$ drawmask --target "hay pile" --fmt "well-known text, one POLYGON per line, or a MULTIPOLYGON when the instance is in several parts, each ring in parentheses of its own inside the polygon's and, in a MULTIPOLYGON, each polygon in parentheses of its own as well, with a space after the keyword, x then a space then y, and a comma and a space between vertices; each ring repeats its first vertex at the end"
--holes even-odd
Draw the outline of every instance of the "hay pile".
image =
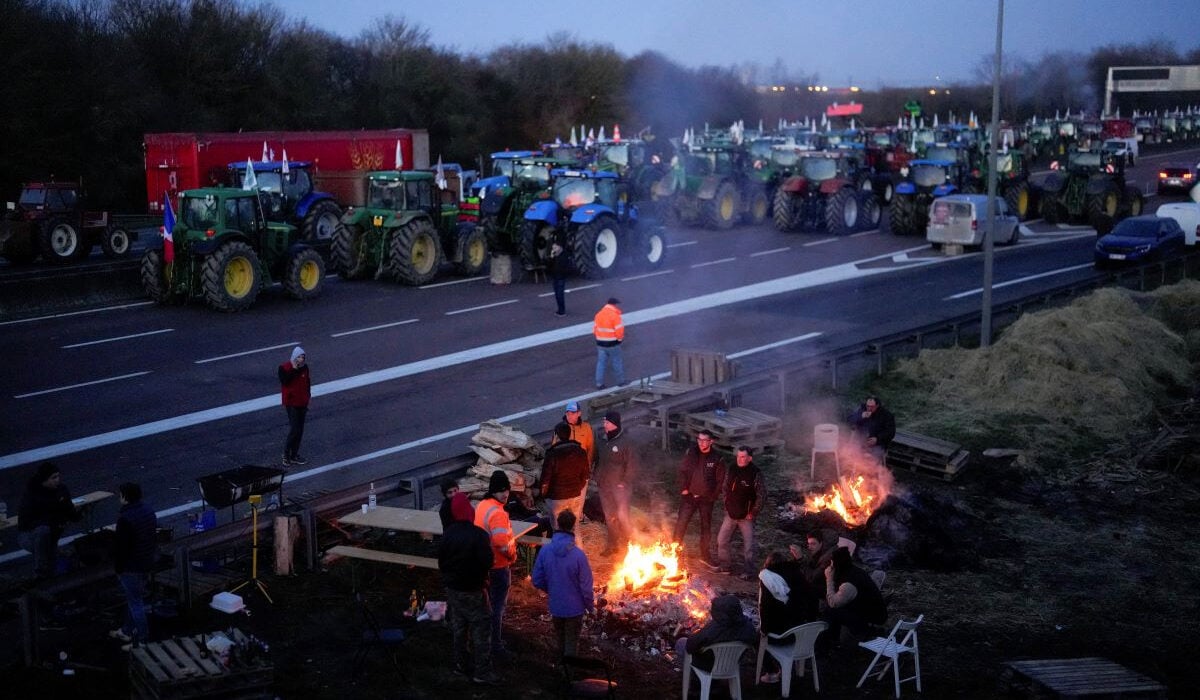
POLYGON ((931 349, 898 364, 894 380, 907 398, 894 405, 906 427, 915 431, 959 441, 974 448, 1014 447, 1026 450, 1026 463, 1048 468, 1070 457, 1082 457, 1144 425, 1157 404, 1190 392, 1200 360, 1200 283, 1187 281, 1146 294, 1111 288, 1096 291, 1066 307, 1022 316, 990 349, 931 349))

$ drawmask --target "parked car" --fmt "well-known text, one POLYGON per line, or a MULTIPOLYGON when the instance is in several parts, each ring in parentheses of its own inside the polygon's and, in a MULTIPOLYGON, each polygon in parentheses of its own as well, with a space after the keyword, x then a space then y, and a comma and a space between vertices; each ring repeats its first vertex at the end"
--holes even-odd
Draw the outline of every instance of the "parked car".
POLYGON ((1196 174, 1197 168, 1191 165, 1180 163, 1166 164, 1158 170, 1157 195, 1162 195, 1170 191, 1187 193, 1195 186, 1197 179, 1196 174))
POLYGON ((1160 217, 1166 217, 1174 219, 1182 228, 1185 236, 1185 244, 1189 246, 1195 245, 1200 237, 1200 202, 1190 201, 1186 202, 1174 202, 1161 205, 1155 213, 1160 217))
POLYGON ((1117 264, 1138 264, 1162 259, 1176 255, 1185 248, 1185 236, 1183 230, 1175 219, 1150 215, 1126 218, 1118 223, 1111 233, 1103 236, 1095 243, 1094 264, 1097 269, 1117 264))
MULTIPOLYGON (((927 226, 927 240, 936 247, 945 244, 957 244, 965 246, 979 246, 983 244, 985 234, 989 229, 987 196, 982 194, 952 194, 935 199, 931 205, 930 220, 927 226)), ((997 197, 996 202, 997 211, 995 243, 1003 245, 1011 245, 1019 241, 1019 219, 1010 211, 1004 198, 997 197)))
POLYGON ((1115 137, 1104 140, 1102 146, 1102 150, 1111 153, 1115 156, 1124 158, 1126 165, 1134 165, 1139 154, 1139 150, 1138 141, 1134 137, 1124 138, 1118 138, 1115 137))

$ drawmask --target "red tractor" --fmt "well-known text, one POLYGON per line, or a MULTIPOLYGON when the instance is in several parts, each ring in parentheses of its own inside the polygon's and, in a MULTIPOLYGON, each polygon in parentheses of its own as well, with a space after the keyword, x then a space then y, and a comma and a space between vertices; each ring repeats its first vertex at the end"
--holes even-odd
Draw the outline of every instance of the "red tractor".
POLYGON ((80 185, 63 181, 25 184, 17 203, 10 202, 0 232, 0 253, 15 264, 29 264, 40 254, 48 263, 63 264, 86 258, 98 242, 107 256, 116 259, 128 257, 136 234, 112 222, 110 213, 103 211, 85 211, 80 185))

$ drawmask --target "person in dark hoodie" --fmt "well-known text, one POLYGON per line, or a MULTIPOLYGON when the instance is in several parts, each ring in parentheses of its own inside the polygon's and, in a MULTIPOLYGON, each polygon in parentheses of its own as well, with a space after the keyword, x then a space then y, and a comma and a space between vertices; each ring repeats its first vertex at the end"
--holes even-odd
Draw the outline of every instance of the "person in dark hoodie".
POLYGON ((60 469, 53 463, 48 461, 40 464, 28 481, 18 511, 18 544, 33 555, 35 579, 47 579, 54 573, 57 555, 57 545, 67 521, 78 521, 81 516, 73 504, 69 490, 62 482, 60 469))
POLYGON ((535 587, 547 593, 549 597, 548 605, 558 644, 559 657, 576 655, 584 615, 594 610, 593 576, 589 562, 583 550, 576 546, 574 532, 577 516, 570 510, 563 510, 557 517, 556 528, 550 544, 543 546, 536 559, 532 574, 532 582, 535 587))
POLYGON ((864 401, 847 419, 853 431, 862 441, 864 448, 881 465, 885 464, 886 452, 895 436, 896 431, 894 415, 885 408, 877 397, 872 395, 866 397, 864 401))
POLYGON ((616 411, 608 411, 604 420, 605 442, 601 454, 597 480, 607 528, 606 548, 601 552, 601 556, 624 555, 632 530, 630 518, 630 503, 638 468, 637 452, 625 437, 621 425, 621 414, 616 411))
POLYGON ((157 517, 153 509, 142 501, 142 489, 138 483, 127 482, 120 485, 119 492, 121 506, 116 525, 114 545, 114 568, 127 601, 127 616, 122 626, 110 632, 110 636, 126 643, 146 643, 149 639, 149 627, 144 602, 146 588, 149 575, 154 569, 158 559, 157 540, 157 517))
POLYGON ((488 577, 493 561, 492 545, 486 531, 474 525, 475 512, 466 494, 459 491, 451 497, 452 522, 443 532, 438 551, 438 564, 447 596, 447 608, 451 630, 455 672, 461 675, 469 675, 476 684, 499 685, 500 679, 493 669, 491 654, 491 612, 486 592, 488 577))
MULTIPOLYGON (((693 635, 679 638, 676 643, 676 654, 682 660, 685 652, 692 655, 692 665, 701 670, 711 671, 715 663, 715 656, 710 652, 700 652, 705 647, 716 643, 737 641, 752 646, 757 643, 757 633, 751 621, 744 613, 737 597, 730 594, 724 594, 715 598, 712 603, 710 621, 693 635)), ((690 669, 684 666, 684 673, 690 673, 690 669)))
POLYGON ((736 466, 729 471, 723 488, 724 516, 717 536, 718 559, 723 573, 737 573, 738 577, 747 581, 752 580, 755 565, 754 554, 755 539, 754 526, 765 500, 765 486, 763 477, 754 463, 751 448, 743 445, 738 447, 736 454, 736 466), (742 561, 740 566, 733 565, 731 550, 733 533, 735 528, 742 534, 742 561))
POLYGON ((571 437, 571 427, 565 422, 560 422, 554 427, 555 440, 546 451, 541 474, 541 493, 550 512, 551 522, 556 523, 560 514, 568 510, 577 513, 582 512, 585 491, 590 473, 590 467, 587 454, 583 447, 571 437))
POLYGON ((821 617, 830 625, 825 636, 830 644, 837 645, 843 625, 860 638, 865 638, 878 626, 887 621, 887 606, 878 587, 866 572, 853 564, 851 555, 847 547, 838 547, 833 553, 829 566, 825 572, 826 587, 825 598, 828 606, 821 617))
POLYGON ((453 521, 453 517, 451 511, 451 504, 454 495, 458 493, 460 489, 457 480, 451 478, 447 478, 441 482, 441 491, 444 497, 439 509, 439 517, 444 531, 453 521))

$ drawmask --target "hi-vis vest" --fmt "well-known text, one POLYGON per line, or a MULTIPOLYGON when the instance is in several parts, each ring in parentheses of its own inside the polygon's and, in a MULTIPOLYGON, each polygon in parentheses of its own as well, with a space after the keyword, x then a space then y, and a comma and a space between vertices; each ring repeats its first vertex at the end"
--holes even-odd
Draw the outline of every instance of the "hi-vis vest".
POLYGON ((612 304, 606 304, 594 317, 593 332, 597 343, 612 344, 624 339, 624 328, 620 310, 612 304))
POLYGON ((516 545, 508 515, 501 503, 492 497, 481 501, 475 511, 475 525, 481 528, 487 532, 492 545, 493 555, 493 568, 504 568, 512 565, 516 558, 516 545))

